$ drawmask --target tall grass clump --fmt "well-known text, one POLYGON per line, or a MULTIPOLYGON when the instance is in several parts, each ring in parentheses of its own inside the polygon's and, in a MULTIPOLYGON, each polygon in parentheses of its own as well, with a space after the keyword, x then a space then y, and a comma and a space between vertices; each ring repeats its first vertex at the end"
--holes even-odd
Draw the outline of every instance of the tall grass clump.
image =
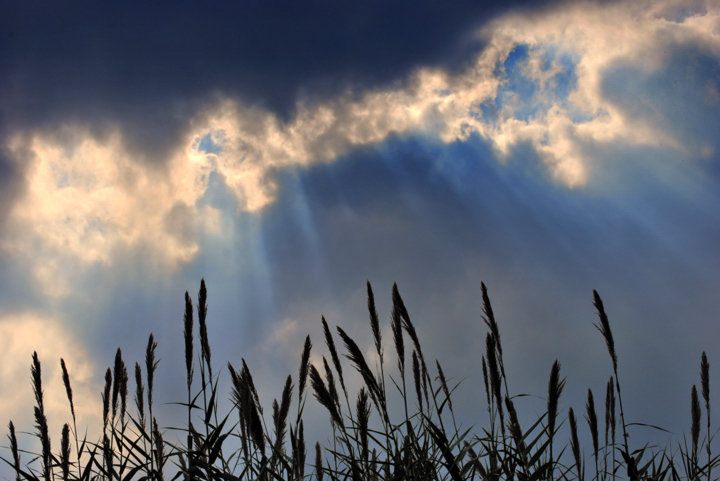
POLYGON ((650 480, 655 481, 712 480, 712 473, 720 459, 711 452, 712 435, 708 357, 701 353, 700 389, 693 385, 690 395, 690 440, 684 439, 677 447, 652 452, 647 446, 630 446, 621 392, 619 356, 603 301, 595 290, 592 298, 600 322, 596 324, 611 358, 603 412, 598 413, 593 391, 588 388, 584 415, 591 443, 583 450, 575 409, 562 410, 560 401, 566 384, 558 359, 550 367, 545 409, 534 419, 519 419, 518 410, 523 398, 510 390, 503 353, 501 331, 486 286, 481 283, 482 321, 487 328, 480 365, 485 396, 478 400, 478 410, 487 409, 488 425, 462 429, 456 420, 452 396, 460 384, 451 384, 439 361, 430 359, 396 284, 391 287, 390 342, 386 346, 372 288, 367 282, 367 304, 372 345, 362 346, 340 326, 331 326, 322 315, 320 319, 325 352, 312 356, 313 344, 309 334, 298 352, 297 379, 288 374, 278 392, 282 394, 264 407, 247 361, 213 370, 208 332, 208 291, 203 278, 195 303, 186 291, 182 319, 187 397, 176 404, 188 412, 184 425, 161 428, 154 405, 155 376, 160 361, 156 357, 157 341, 150 333, 143 362, 134 363, 134 407, 128 404, 130 393, 128 367, 119 348, 105 373, 105 387, 101 393, 102 435, 97 441, 79 437, 70 368, 60 359, 69 410, 68 422, 63 425, 58 451, 54 451, 48 430, 40 358, 34 352, 31 361, 31 380, 35 401, 33 408, 38 453, 20 450, 14 423, 8 422, 9 454, 0 457, 14 473, 15 481, 173 481, 316 480, 387 481, 396 480, 571 481, 650 480), (305 433, 305 405, 311 397, 325 410, 331 434, 326 444, 310 442, 310 461, 305 433), (219 412, 219 398, 226 397, 231 403, 228 413, 219 412), (228 393, 219 390, 221 376, 231 385, 228 393), (386 364, 387 349, 397 358, 393 366, 386 364), (559 429, 567 421, 570 437, 562 437, 559 429), (618 424, 623 437, 619 443, 615 437, 618 424), (349 378, 352 370, 358 373, 354 381, 349 378), (195 349, 195 335, 199 340, 199 353, 195 349), (702 420, 703 405, 705 412, 704 438, 702 420), (393 399, 399 399, 397 408, 390 405, 393 399), (357 392, 350 391, 359 379, 357 392))

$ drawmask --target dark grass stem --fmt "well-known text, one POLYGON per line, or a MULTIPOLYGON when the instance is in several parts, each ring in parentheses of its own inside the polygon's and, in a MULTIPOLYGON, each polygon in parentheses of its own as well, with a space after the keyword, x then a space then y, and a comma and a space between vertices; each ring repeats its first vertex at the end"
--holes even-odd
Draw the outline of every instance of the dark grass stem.
POLYGON ((709 378, 709 363, 705 352, 703 352, 701 358, 701 381, 702 395, 705 402, 707 423, 707 436, 706 449, 708 460, 708 481, 711 480, 712 463, 711 448, 711 432, 710 434, 711 424, 710 397, 709 378))
POLYGON ((597 310, 600 321, 599 325, 594 323, 596 328, 600 331, 605 340, 608 351, 612 361, 615 380, 615 386, 617 393, 617 399, 620 409, 620 417, 623 434, 623 442, 626 454, 629 455, 628 438, 620 387, 617 368, 617 356, 614 341, 607 314, 605 312, 602 300, 596 290, 593 290, 593 295, 594 305, 597 310))

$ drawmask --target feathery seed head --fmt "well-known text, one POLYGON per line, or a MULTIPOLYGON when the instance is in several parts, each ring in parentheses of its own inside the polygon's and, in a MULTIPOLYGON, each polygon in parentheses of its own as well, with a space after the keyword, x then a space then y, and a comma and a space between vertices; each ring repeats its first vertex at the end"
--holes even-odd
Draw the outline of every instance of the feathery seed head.
POLYGON ((368 309, 370 318, 371 328, 376 349, 381 362, 381 364, 383 359, 382 344, 382 339, 379 322, 379 317, 375 305, 374 297, 370 282, 367 280, 367 297, 368 309))
POLYGON ((482 366, 483 378, 486 396, 488 407, 489 407, 491 402, 490 399, 490 391, 488 377, 487 363, 486 362, 484 354, 482 357, 482 366))
POLYGON ((359 392, 356 406, 357 412, 358 428, 361 447, 361 459, 367 463, 369 450, 368 449, 368 429, 371 407, 368 401, 368 394, 364 387, 359 392))
POLYGON ((73 394, 67 369, 64 359, 61 358, 61 365, 63 376, 63 382, 66 390, 66 394, 71 408, 71 412, 73 419, 75 419, 75 415, 73 399, 73 394))
POLYGON ((309 369, 310 382, 313 389, 315 398, 327 409, 330 414, 332 420, 336 426, 343 427, 344 425, 342 418, 340 415, 338 408, 327 389, 319 373, 313 364, 309 369))
POLYGON ((573 409, 570 407, 568 415, 570 427, 571 435, 571 448, 575 462, 576 467, 578 472, 578 480, 581 476, 580 474, 582 470, 581 461, 580 449, 577 431, 577 427, 576 420, 573 409))
POLYGON ((597 291, 593 290, 594 302, 594 306, 596 307, 600 321, 599 325, 594 323, 594 325, 600 332, 603 336, 605 340, 607 348, 613 363, 613 369, 617 372, 617 355, 615 349, 614 341, 608 318, 605 312, 603 303, 597 291))
POLYGON ((384 394, 381 390, 360 349, 352 338, 349 337, 342 328, 337 327, 338 332, 343 341, 348 352, 346 356, 354 365, 356 369, 361 375, 368 389, 369 393, 377 407, 379 412, 383 412, 383 406, 385 402, 384 394))
POLYGON ((444 393, 451 411, 452 411, 452 402, 444 373, 438 360, 436 358, 436 364, 438 371, 438 375, 435 380, 439 380, 444 393))
POLYGON ((193 374, 193 308, 191 298, 186 290, 185 295, 184 329, 185 351, 185 356, 187 376, 187 382, 188 388, 191 387, 193 374))
POLYGON ((62 473, 62 480, 67 481, 68 480, 70 459, 69 427, 67 423, 62 427, 61 442, 60 462, 62 473))
POLYGON ((152 332, 149 336, 148 342, 146 350, 146 355, 145 359, 146 363, 147 380, 148 390, 148 404, 152 410, 152 401, 154 377, 154 373, 158 365, 159 361, 155 361, 155 352, 158 344, 154 339, 152 332))
POLYGON ((317 481, 323 481, 323 472, 322 453, 320 444, 317 441, 315 447, 316 451, 315 458, 315 463, 316 477, 317 481))
POLYGON ((16 435, 14 425, 11 420, 8 425, 9 430, 9 434, 8 436, 10 443, 11 452, 13 456, 13 467, 16 473, 16 481, 20 481, 20 457, 16 435))
POLYGON ((706 407, 709 411, 709 365, 705 351, 704 353, 703 351, 701 361, 701 379, 702 395, 706 403, 706 407))
POLYGON ((586 404, 586 420, 588 423, 590 429, 593 446, 593 450, 596 458, 597 459, 599 448, 598 422, 596 413, 592 391, 588 388, 588 392, 586 404))
POLYGON ((402 331, 402 323, 398 309, 393 306, 391 317, 391 327, 394 343, 398 357, 398 367, 402 375, 404 376, 405 368, 405 356, 404 341, 402 331))
POLYGON ((327 347, 330 351, 332 360, 335 368, 338 373, 338 375, 343 392, 347 392, 345 386, 343 376, 342 368, 338 354, 336 348, 332 334, 324 317, 325 316, 321 316, 321 320, 322 322, 324 335, 327 347))
POLYGON ((108 367, 105 376, 105 383, 104 392, 102 393, 103 407, 103 419, 104 429, 106 428, 109 420, 110 394, 112 386, 112 371, 108 367))
POLYGON ((413 350, 412 355, 412 369, 416 392, 420 412, 424 411, 423 410, 423 404, 422 387, 420 369, 418 358, 415 350, 413 350))
POLYGON ((37 405, 41 413, 44 413, 43 394, 42 388, 41 369, 41 364, 38 358, 37 352, 35 351, 32 356, 31 374, 32 378, 33 385, 33 389, 37 405))
POLYGON ((112 417, 114 420, 117 412, 118 404, 118 397, 120 392, 120 388, 122 381, 122 371, 124 364, 122 358, 121 348, 118 348, 116 353, 113 372, 114 380, 112 388, 112 417))
POLYGON ((692 421, 691 428, 691 432, 693 451, 693 456, 697 457, 697 451, 700 431, 701 411, 697 390, 695 385, 693 385, 691 391, 691 415, 692 421))
POLYGON ((122 424, 126 413, 127 406, 128 388, 128 383, 129 379, 128 375, 127 368, 123 361, 122 366, 120 389, 120 414, 121 422, 122 424))
POLYGON ((483 305, 484 321, 489 328, 495 340, 497 351, 500 356, 502 356, 502 350, 499 331, 497 323, 495 319, 494 314, 489 298, 485 284, 481 281, 481 288, 483 305))
POLYGON ((305 340, 304 346, 301 358, 301 363, 299 369, 299 404, 302 404, 302 396, 304 392, 307 380, 309 365, 309 361, 312 345, 311 340, 309 334, 305 340))
POLYGON ((556 359, 552 366, 548 388, 548 400, 547 404, 548 412, 548 426, 549 436, 554 436, 557 416, 558 402, 560 396, 565 386, 565 379, 560 380, 559 376, 560 368, 560 364, 556 359))
POLYGON ((144 426, 145 424, 144 396, 144 387, 142 381, 142 370, 140 365, 136 361, 135 370, 135 379, 136 385, 135 402, 138 412, 140 420, 141 425, 144 426))
POLYGON ((210 377, 212 378, 211 358, 211 354, 207 330, 206 318, 207 316, 207 291, 204 278, 201 281, 200 289, 198 295, 198 305, 197 307, 200 332, 201 350, 201 355, 209 370, 210 377))

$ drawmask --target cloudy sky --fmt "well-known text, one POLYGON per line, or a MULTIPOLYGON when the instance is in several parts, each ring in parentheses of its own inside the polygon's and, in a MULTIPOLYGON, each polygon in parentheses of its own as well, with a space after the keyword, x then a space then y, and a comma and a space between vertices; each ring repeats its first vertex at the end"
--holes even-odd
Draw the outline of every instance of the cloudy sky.
MULTIPOLYGON (((529 420, 542 411, 550 366, 558 358, 568 384, 560 408, 582 410, 588 387, 601 398, 612 367, 603 342, 594 327, 593 288, 602 295, 615 334, 627 421, 660 425, 680 436, 690 428, 690 387, 699 381, 700 354, 707 351, 711 367, 711 396, 715 396, 720 362, 720 4, 715 0, 440 2, 224 2, 213 6, 181 1, 166 9, 150 2, 67 2, 62 5, 8 0, 0 8, 0 413, 23 430, 32 430, 29 366, 34 349, 42 361, 52 436, 69 417, 60 376, 59 358, 68 362, 81 424, 91 431, 100 418, 103 375, 120 346, 129 365, 141 360, 150 332, 159 340, 158 402, 180 401, 184 391, 182 320, 184 291, 196 295, 202 277, 209 289, 209 334, 215 366, 247 360, 266 406, 281 393, 283 378, 296 372, 305 335, 314 340, 313 362, 326 353, 319 316, 347 330, 369 354, 372 350, 366 305, 366 280, 372 283, 388 341, 391 287, 396 281, 429 357, 440 359, 447 376, 462 382, 454 401, 466 426, 487 422, 480 370, 485 331, 481 318, 480 282, 487 284, 501 330, 511 393, 534 393, 519 404, 529 420)), ((631 443, 668 438, 631 427, 631 443)), ((158 416, 166 427, 182 417, 169 405, 158 416)), ((324 412, 310 403, 307 416, 327 423, 324 412)))

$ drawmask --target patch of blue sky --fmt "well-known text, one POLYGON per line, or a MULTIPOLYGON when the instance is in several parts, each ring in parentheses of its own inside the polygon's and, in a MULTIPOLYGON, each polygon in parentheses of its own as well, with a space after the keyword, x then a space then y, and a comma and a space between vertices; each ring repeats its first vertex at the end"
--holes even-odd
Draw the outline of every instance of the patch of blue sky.
POLYGON ((534 47, 522 44, 516 46, 496 72, 501 81, 496 98, 479 106, 480 111, 475 113, 490 119, 496 119, 499 113, 526 121, 543 114, 553 105, 558 105, 572 111, 567 97, 577 87, 577 76, 575 68, 579 59, 576 55, 560 50, 555 45, 546 45, 534 47), (546 72, 557 68, 557 72, 543 82, 539 79, 532 76, 529 70, 529 62, 532 57, 540 58, 540 72, 546 72))
POLYGON ((201 139, 198 145, 198 150, 205 153, 211 154, 216 154, 222 151, 223 147, 221 141, 219 141, 218 136, 212 133, 208 133, 201 139))

